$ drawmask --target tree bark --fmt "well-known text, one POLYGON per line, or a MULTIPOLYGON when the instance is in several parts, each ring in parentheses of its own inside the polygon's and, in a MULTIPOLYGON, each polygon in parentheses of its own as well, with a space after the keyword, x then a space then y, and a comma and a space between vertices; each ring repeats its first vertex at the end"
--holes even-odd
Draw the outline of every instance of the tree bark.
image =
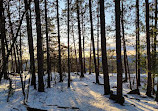
MULTIPOLYGON (((5 51, 5 40, 6 36, 5 31, 5 22, 4 11, 3 4, 3 0, 0 0, 0 24, 3 24, 1 25, 0 26, 0 35, 1 41, 2 55, 2 64, 3 64, 7 63, 5 51)), ((3 65, 2 70, 1 74, 2 72, 4 75, 4 79, 8 79, 7 70, 7 69, 6 65, 3 65)))
POLYGON ((118 98, 122 98, 122 67, 121 52, 121 43, 120 28, 120 0, 115 0, 115 14, 116 28, 116 48, 117 62, 117 94, 118 98))
MULTIPOLYGON (((26 15, 27 29, 28 43, 29 47, 30 61, 30 68, 32 76, 31 83, 32 86, 33 84, 35 90, 36 88, 36 80, 35 71, 35 67, 34 52, 33 41, 32 30, 31 19, 31 15, 29 15, 28 11, 27 10, 31 9, 29 7, 31 6, 29 5, 30 3, 28 5, 28 1, 26 0, 24 0, 25 6, 26 15), (30 18, 28 17, 30 16, 30 18)), ((31 13, 31 10, 30 11, 31 13)))
MULTIPOLYGON (((151 57, 151 65, 152 79, 152 93, 154 96, 155 92, 155 88, 154 90, 155 82, 155 70, 154 69, 155 65, 154 61, 156 61, 155 57, 153 56, 155 56, 154 47, 154 40, 155 38, 154 31, 153 27, 154 29, 154 16, 152 12, 152 16, 151 14, 152 17, 151 18, 152 22, 151 20, 152 24, 151 28, 152 27, 150 34, 151 38, 152 38, 151 41, 151 45, 152 49, 151 47, 152 52, 151 57)), ((151 11, 153 12, 153 8, 151 11)), ((149 28, 149 30, 150 30, 150 29, 149 28)))
POLYGON ((89 65, 89 73, 90 75, 92 71, 91 68, 91 60, 92 62, 91 57, 92 59, 91 54, 91 41, 90 44, 90 52, 89 65))
POLYGON ((82 29, 83 43, 83 72, 86 73, 85 59, 85 41, 84 30, 85 32, 84 27, 85 27, 84 22, 84 16, 83 11, 81 15, 82 15, 82 29))
POLYGON ((63 80, 62 74, 61 63, 61 54, 60 41, 60 24, 59 17, 59 13, 58 0, 56 0, 57 5, 56 3, 57 7, 57 19, 58 33, 58 51, 59 55, 58 62, 59 62, 58 65, 59 71, 58 69, 60 76, 60 82, 64 81, 63 80))
MULTIPOLYGON (((21 20, 20 18, 20 23, 17 30, 15 37, 14 36, 13 41, 11 45, 9 50, 7 51, 6 60, 7 62, 8 60, 8 59, 11 53, 17 39, 19 31, 20 31, 21 26, 24 16, 26 12, 26 10, 22 15, 21 20)), ((0 82, 3 76, 3 73, 1 73, 0 78, 0 82)), ((7 65, 6 61, 2 66, 2 67, 7 65)), ((3 68, 2 71, 3 72, 4 72, 3 68)))
POLYGON ((140 87, 140 33, 139 29, 140 31, 139 26, 139 0, 136 0, 136 17, 137 15, 136 20, 136 74, 137 88, 137 90, 139 85, 140 87))
POLYGON ((69 48, 70 43, 69 38, 70 40, 69 35, 69 30, 70 32, 69 27, 69 14, 70 16, 69 11, 70 7, 69 9, 70 3, 70 1, 68 0, 68 13, 67 17, 68 25, 68 87, 70 87, 70 46, 69 48))
POLYGON ((93 26, 92 12, 92 7, 91 0, 89 0, 89 10, 90 16, 91 30, 91 40, 93 48, 93 56, 95 68, 96 78, 96 83, 99 84, 99 72, 96 61, 95 47, 94 39, 93 26))
POLYGON ((45 0, 45 20, 46 28, 45 26, 46 30, 46 40, 47 54, 47 67, 48 79, 47 84, 49 89, 51 87, 50 82, 51 66, 50 59, 50 55, 49 42, 48 31, 48 27, 47 14, 47 0, 45 0))
POLYGON ((100 32, 99 27, 99 21, 100 23, 99 18, 99 13, 100 15, 99 10, 100 6, 99 8, 99 1, 98 3, 97 16, 97 55, 98 69, 98 73, 100 68, 100 64, 99 51, 99 39, 100 35, 99 37, 99 30, 100 32))
MULTIPOLYGON (((156 66, 156 57, 157 55, 156 50, 157 52, 156 48, 156 44, 157 38, 156 40, 157 35, 156 31, 157 33, 157 0, 155 0, 155 31, 154 44, 154 53, 155 51, 154 56, 155 62, 154 62, 156 66)), ((158 76, 157 78, 157 88, 156 97, 155 99, 158 103, 158 76)), ((154 71, 156 71, 156 67, 154 67, 154 71)))
MULTIPOLYGON (((22 61, 22 42, 21 35, 22 37, 21 33, 21 29, 19 33, 20 33, 19 37, 20 35, 20 41, 18 42, 20 42, 19 46, 20 44, 20 50, 19 48, 20 52, 20 68, 21 74, 23 72, 22 61)), ((21 12, 20 7, 21 5, 20 0, 19 1, 19 20, 20 22, 21 12)))
MULTIPOLYGON (((9 24, 11 36, 12 41, 14 38, 13 25, 11 21, 10 7, 10 0, 9 0, 7 12, 9 14, 7 15, 9 20, 9 24)), ((17 71, 17 67, 18 69, 17 62, 17 58, 15 49, 16 43, 16 41, 13 47, 13 51, 15 66, 14 64, 15 68, 16 73, 17 71)))
POLYGON ((122 9, 121 18, 122 32, 123 48, 124 50, 124 67, 125 73, 124 71, 125 75, 125 79, 124 82, 127 82, 128 79, 127 74, 127 60, 126 56, 127 58, 126 49, 126 44, 125 39, 124 26, 124 9, 123 0, 122 1, 122 9))
POLYGON ((76 45, 75 41, 74 28, 74 24, 72 22, 72 29, 73 37, 73 41, 75 53, 75 58, 76 68, 77 74, 79 70, 78 67, 78 63, 77 56, 76 45))
POLYGON ((109 78, 108 69, 107 56, 106 45, 105 30, 105 19, 104 4, 104 0, 100 0, 100 17, 101 31, 101 43, 102 57, 102 64, 104 79, 104 93, 105 95, 110 94, 110 89, 109 78))
POLYGON ((151 95, 152 87, 151 72, 151 65, 150 50, 150 42, 149 27, 149 4, 148 0, 145 0, 146 4, 146 34, 147 48, 147 70, 148 74, 147 85, 147 90, 146 95, 150 97, 151 95))
POLYGON ((43 57, 42 42, 41 30, 41 26, 40 11, 39 4, 39 0, 36 0, 34 1, 35 5, 36 19, 36 24, 37 38, 37 53, 38 67, 38 91, 40 92, 44 92, 44 84, 43 77, 44 73, 43 68, 43 57))
POLYGON ((132 91, 132 87, 131 80, 130 71, 129 67, 127 53, 126 55, 126 60, 127 58, 126 62, 127 60, 127 65, 128 75, 130 88, 132 91))
POLYGON ((79 77, 84 77, 83 71, 83 67, 82 54, 82 50, 81 37, 81 33, 80 20, 80 16, 79 5, 79 1, 77 0, 77 13, 78 27, 79 41, 79 54, 80 68, 81 76, 79 77))

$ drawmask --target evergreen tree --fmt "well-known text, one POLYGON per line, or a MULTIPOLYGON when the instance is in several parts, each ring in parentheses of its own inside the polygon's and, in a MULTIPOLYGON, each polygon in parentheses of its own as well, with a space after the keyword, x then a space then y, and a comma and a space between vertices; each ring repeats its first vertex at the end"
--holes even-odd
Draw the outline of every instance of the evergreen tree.
POLYGON ((120 28, 120 0, 115 0, 115 15, 116 29, 116 48, 117 62, 117 101, 122 104, 123 101, 120 100, 124 97, 121 96, 123 96, 122 92, 123 88, 122 87, 122 66, 121 51, 121 43, 120 28))
POLYGON ((83 71, 83 67, 82 54, 82 50, 81 37, 81 33, 80 20, 80 12, 79 5, 79 1, 77 0, 77 16, 78 24, 78 28, 79 42, 79 57, 80 67, 81 77, 84 77, 83 71))
POLYGON ((35 67, 34 52, 33 41, 32 30, 32 26, 30 22, 31 21, 29 16, 32 16, 30 15, 29 15, 28 11, 30 8, 28 7, 30 7, 27 0, 24 0, 25 6, 26 15, 27 29, 28 42, 29 46, 30 61, 30 68, 32 76, 31 83, 31 85, 34 85, 35 90, 36 88, 36 80, 35 71, 35 67))
POLYGON ((58 59, 58 71, 60 75, 60 82, 64 81, 63 80, 62 74, 61 63, 61 48, 59 47, 61 47, 60 43, 61 45, 60 40, 60 27, 59 14, 59 5, 58 7, 59 3, 58 5, 58 0, 56 0, 57 12, 57 24, 58 30, 57 28, 58 32, 58 54, 59 52, 58 59))
POLYGON ((91 6, 92 3, 91 2, 93 1, 89 0, 89 10, 90 16, 91 30, 91 40, 93 48, 93 56, 95 68, 96 78, 96 83, 99 84, 99 72, 98 67, 96 62, 96 58, 95 47, 94 39, 93 26, 92 12, 92 4, 91 6))
POLYGON ((104 0, 100 0, 100 17, 101 31, 101 43, 102 57, 102 64, 104 79, 104 93, 105 95, 110 94, 110 89, 109 78, 108 69, 107 56, 106 45, 105 30, 105 19, 104 4, 104 0))
POLYGON ((41 24, 40 13, 39 0, 36 0, 34 1, 35 5, 36 19, 36 25, 37 39, 37 53, 38 67, 38 91, 40 92, 44 92, 44 84, 43 77, 44 73, 43 68, 43 56, 42 43, 41 28, 41 24))
POLYGON ((147 0, 145 0, 146 6, 146 35, 147 49, 147 70, 148 74, 147 85, 147 90, 146 95, 150 97, 151 97, 152 86, 151 73, 151 64, 150 49, 150 42, 149 27, 149 1, 147 0))

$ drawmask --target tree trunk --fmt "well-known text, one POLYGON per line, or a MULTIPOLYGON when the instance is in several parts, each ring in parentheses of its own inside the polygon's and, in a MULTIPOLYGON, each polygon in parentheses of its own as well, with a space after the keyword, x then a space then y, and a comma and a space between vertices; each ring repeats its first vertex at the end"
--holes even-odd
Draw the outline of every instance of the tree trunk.
POLYGON ((3 66, 3 70, 5 70, 1 73, 4 73, 4 79, 8 79, 9 78, 7 72, 8 69, 7 68, 8 61, 6 57, 6 49, 7 49, 8 52, 8 46, 6 42, 5 43, 6 39, 6 33, 5 28, 6 24, 5 26, 6 22, 5 21, 4 11, 3 9, 3 14, 2 21, 3 19, 2 24, 2 28, 3 26, 2 31, 2 39, 3 43, 2 48, 2 57, 4 58, 3 63, 4 64, 5 63, 7 64, 3 66), (5 47, 6 44, 6 48, 5 47))
POLYGON ((42 45, 43 47, 42 42, 41 30, 41 26, 40 11, 39 4, 39 0, 36 0, 34 1, 35 5, 36 19, 36 24, 37 38, 37 53, 38 67, 38 91, 40 92, 44 92, 44 84, 43 77, 44 73, 43 68, 43 54, 42 45))
POLYGON ((69 45, 70 45, 69 41, 70 43, 69 38, 69 30, 70 32, 69 27, 69 14, 70 16, 69 11, 70 7, 69 9, 70 3, 70 1, 68 0, 68 14, 67 18, 68 24, 68 87, 70 87, 70 48, 69 45))
POLYGON ((127 76, 127 60, 126 56, 127 58, 126 49, 126 44, 125 39, 124 26, 124 11, 123 0, 122 1, 122 9, 121 18, 122 32, 123 48, 124 50, 124 67, 125 73, 124 71, 125 75, 125 79, 124 82, 127 82, 128 77, 127 76))
MULTIPOLYGON (((20 36, 19 34, 20 38, 20 45, 19 43, 20 47, 19 51, 20 49, 20 68, 21 74, 23 72, 22 61, 22 42, 21 35, 22 37, 21 33, 21 29, 20 32, 20 36)), ((19 22, 20 20, 21 12, 20 7, 21 5, 20 0, 19 1, 19 22)))
POLYGON ((82 55, 82 51, 81 38, 81 33, 80 20, 80 16, 79 5, 79 1, 77 0, 77 13, 78 27, 79 41, 79 54, 80 68, 81 76, 79 77, 84 77, 83 70, 83 66, 82 55))
POLYGON ((127 65, 128 75, 130 88, 132 91, 132 87, 131 80, 130 71, 129 67, 127 53, 126 55, 126 60, 127 58, 126 62, 127 60, 127 65))
MULTIPOLYGON (((2 64, 5 64, 7 62, 6 58, 5 49, 5 43, 4 42, 6 41, 4 41, 6 37, 5 30, 5 22, 4 11, 3 4, 3 0, 0 0, 0 24, 3 24, 1 25, 0 26, 0 30, 1 36, 0 34, 1 41, 2 55, 2 64)), ((8 79, 7 70, 7 69, 6 65, 3 65, 2 70, 3 75, 4 73, 4 79, 8 79)))
POLYGON ((101 31, 101 43, 102 57, 102 65, 104 77, 104 93, 105 95, 110 94, 110 89, 109 78, 108 69, 107 56, 106 45, 105 30, 105 19, 104 4, 104 0, 100 0, 100 17, 101 31))
MULTIPOLYGON (((155 34, 154 41, 154 53, 155 51, 154 56, 155 62, 154 62, 156 65, 156 55, 157 57, 156 48, 156 42, 157 38, 156 40, 157 34, 156 32, 157 32, 157 0, 155 0, 155 29, 156 31, 154 33, 155 34)), ((155 99, 158 103, 158 76, 157 78, 157 88, 156 97, 155 99)), ((154 71, 156 71, 156 67, 154 67, 154 71)))
MULTIPOLYGON (((7 62, 10 55, 15 44, 20 30, 23 19, 26 12, 26 10, 22 15, 19 26, 18 27, 17 32, 14 38, 13 39, 12 43, 9 50, 7 51, 6 60, 7 62)), ((1 74, 0 77, 0 81, 1 81, 3 74, 3 73, 1 74)), ((7 64, 6 61, 3 65, 4 66, 8 65, 7 64)), ((5 71, 2 69, 2 72, 3 72, 5 71)))
MULTIPOLYGON (((15 72, 14 67, 13 63, 14 65, 13 58, 13 51, 11 51, 11 65, 12 69, 11 67, 12 70, 10 71, 15 72)), ((11 42, 10 40, 10 44, 11 46, 11 42)))
MULTIPOLYGON (((12 41, 14 38, 13 25, 11 21, 10 7, 10 0, 9 0, 7 12, 8 12, 9 25, 10 29, 11 33, 10 31, 11 35, 12 41)), ((17 63, 16 50, 15 52, 16 41, 13 47, 13 51, 15 66, 14 64, 15 68, 15 72, 17 72, 17 67, 18 69, 17 63)))
POLYGON ((82 29, 83 43, 83 72, 86 73, 85 59, 85 40, 84 31, 85 33, 84 26, 85 28, 84 21, 84 15, 82 11, 82 29))
POLYGON ((91 69, 91 60, 92 62, 91 57, 92 59, 91 54, 91 41, 90 43, 90 52, 89 65, 89 73, 90 75, 92 70, 91 69))
MULTIPOLYGON (((151 65, 152 79, 152 93, 154 96, 155 92, 155 88, 154 90, 155 82, 155 72, 154 68, 156 64, 154 63, 156 60, 154 56, 155 56, 154 47, 154 39, 155 39, 154 35, 155 37, 154 32, 154 28, 153 30, 154 26, 154 16, 152 12, 152 16, 151 14, 152 18, 151 16, 152 22, 152 27, 151 25, 152 28, 150 34, 152 39, 151 40, 152 53, 151 58, 151 65)), ((153 9, 151 10, 153 13, 153 9)), ((149 28, 149 30, 150 30, 150 29, 149 28)))
POLYGON ((148 75, 147 86, 147 90, 146 95, 150 97, 151 95, 152 87, 151 72, 151 65, 150 50, 150 42, 149 27, 149 5, 148 0, 145 0, 146 4, 146 34, 147 48, 147 69, 148 75))
POLYGON ((17 68, 17 73, 20 73, 20 60, 19 55, 20 55, 19 51, 18 46, 19 45, 15 44, 16 52, 18 64, 17 65, 17 66, 16 70, 17 68))
POLYGON ((97 16, 97 58, 98 62, 97 60, 98 64, 98 73, 100 68, 100 64, 99 51, 99 13, 100 15, 99 10, 99 1, 98 3, 97 16))
POLYGON ((50 57, 49 44, 48 30, 48 26, 47 15, 47 0, 45 0, 45 20, 46 28, 45 26, 46 30, 46 39, 47 53, 47 67, 48 79, 47 84, 49 89, 51 87, 50 82, 51 66, 50 61, 50 57))
MULTIPOLYGON (((36 80, 35 71, 35 67, 34 52, 33 41, 32 30, 31 19, 31 15, 30 16, 29 14, 27 10, 31 9, 29 7, 31 6, 29 4, 31 3, 28 4, 27 0, 24 0, 25 6, 25 11, 27 11, 26 14, 27 30, 28 40, 29 47, 30 61, 30 68, 32 76, 31 83, 31 85, 34 85, 34 89, 36 89, 36 80), (30 18, 29 20, 29 15, 30 17, 30 18)), ((31 13, 31 10, 30 11, 31 13)))
POLYGON ((59 71, 58 69, 60 76, 60 82, 64 81, 63 80, 62 74, 61 63, 61 54, 60 41, 60 28, 59 17, 59 13, 58 0, 56 0, 57 10, 57 20, 58 34, 58 48, 59 56, 58 60, 59 58, 58 63, 59 61, 58 65, 59 71))
POLYGON ((116 48, 117 62, 117 95, 118 99, 122 98, 122 67, 121 52, 121 43, 120 28, 120 0, 115 0, 115 14, 116 28, 116 48))
POLYGON ((72 29, 73 37, 73 41, 75 53, 75 58, 76 68, 77 74, 79 70, 78 67, 77 55, 76 46, 74 33, 74 24, 72 22, 72 29))
POLYGON ((140 87, 140 36, 139 29, 140 31, 139 26, 139 0, 136 0, 136 11, 137 15, 136 19, 137 17, 136 22, 136 74, 137 88, 137 90, 139 85, 140 87))
MULTIPOLYGON (((17 66, 18 68, 17 62, 17 58, 16 53, 15 46, 14 44, 13 50, 14 60, 15 66, 14 64, 15 68, 15 72, 17 73, 17 66)), ((13 39, 13 38, 12 37, 12 39, 13 39)))
MULTIPOLYGON (((93 56, 95 68, 96 78, 96 83, 99 84, 99 72, 96 61, 95 47, 94 39, 93 26, 92 12, 92 8, 90 7, 92 7, 91 0, 89 0, 89 10, 90 16, 91 30, 91 40, 93 48, 93 56)), ((105 44, 105 43, 104 42, 104 44, 105 44)))

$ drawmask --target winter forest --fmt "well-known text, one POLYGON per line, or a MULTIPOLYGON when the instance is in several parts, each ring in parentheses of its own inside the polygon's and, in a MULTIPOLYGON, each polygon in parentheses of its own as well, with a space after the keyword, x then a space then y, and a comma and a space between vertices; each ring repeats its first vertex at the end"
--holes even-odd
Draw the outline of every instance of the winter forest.
POLYGON ((158 21, 157 12, 158 14, 157 4, 158 6, 157 0, 0 0, 0 111, 158 111, 158 55, 157 51, 158 43, 158 29, 157 25, 158 21))

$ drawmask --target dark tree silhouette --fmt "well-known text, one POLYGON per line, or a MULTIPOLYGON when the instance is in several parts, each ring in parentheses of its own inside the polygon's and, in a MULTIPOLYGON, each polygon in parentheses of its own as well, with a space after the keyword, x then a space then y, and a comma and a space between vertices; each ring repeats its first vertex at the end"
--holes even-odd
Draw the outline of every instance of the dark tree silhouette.
MULTIPOLYGON (((7 62, 6 55, 5 52, 6 54, 5 49, 5 40, 6 36, 5 31, 5 22, 4 11, 3 4, 3 0, 1 0, 0 3, 0 25, 1 23, 0 28, 0 37, 1 41, 2 55, 2 64, 8 63, 7 62)), ((4 75, 4 79, 8 79, 7 70, 7 69, 6 65, 3 65, 1 74, 1 76, 3 72, 4 75)))
POLYGON ((127 76, 127 60, 126 56, 127 58, 126 49, 125 35, 125 33, 124 29, 125 31, 124 26, 124 7, 123 0, 122 1, 122 9, 121 18, 122 32, 123 48, 124 50, 124 66, 125 74, 125 78, 124 82, 127 82, 128 77, 127 76))
POLYGON ((43 77, 44 73, 43 68, 43 57, 42 42, 41 30, 41 26, 40 11, 39 4, 39 0, 36 0, 34 1, 35 5, 36 19, 36 25, 37 39, 37 53, 38 67, 38 91, 40 92, 44 92, 44 84, 43 77))
POLYGON ((98 33, 100 33, 99 26, 100 28, 99 24, 100 20, 99 22, 99 13, 100 15, 99 10, 100 6, 99 8, 99 2, 98 2, 97 15, 97 56, 98 70, 99 73, 100 69, 99 71, 100 67, 100 63, 99 59, 100 61, 99 54, 99 50, 100 52, 99 48, 100 44, 99 43, 100 34, 98 33))
MULTIPOLYGON (((157 0, 155 0, 155 29, 157 32, 157 0)), ((156 52, 156 42, 157 38, 156 40, 157 33, 155 32, 154 45, 154 50, 155 54, 154 58, 155 60, 157 55, 156 52)), ((155 99, 158 103, 158 80, 157 82, 157 88, 156 97, 155 99)), ((154 70, 156 70, 156 67, 154 67, 154 70)), ((155 62, 156 64, 156 59, 155 62)))
POLYGON ((59 15, 59 11, 58 0, 56 0, 57 12, 57 20, 58 34, 58 53, 59 51, 58 59, 58 63, 59 61, 58 66, 58 71, 60 75, 60 82, 64 81, 63 80, 62 74, 61 63, 61 50, 60 46, 61 48, 60 43, 60 26, 59 15))
POLYGON ((120 101, 119 101, 122 97, 122 66, 121 51, 121 43, 120 28, 120 0, 115 0, 115 14, 116 28, 116 48, 117 62, 117 94, 118 102, 122 102, 120 101))
POLYGON ((83 67, 82 54, 82 50, 81 37, 81 33, 80 20, 80 14, 79 5, 79 1, 77 0, 77 13, 78 27, 79 41, 79 57, 80 67, 81 77, 84 77, 83 71, 83 67))
POLYGON ((69 9, 70 3, 70 1, 68 0, 68 13, 67 17, 68 25, 68 87, 70 87, 70 43, 69 38, 70 40, 69 35, 70 31, 69 26, 69 14, 70 16, 69 11, 70 7, 69 9))
POLYGON ((90 48, 89 53, 90 51, 89 63, 89 74, 91 74, 91 67, 92 69, 91 64, 91 60, 92 56, 91 51, 91 41, 90 43, 90 48))
POLYGON ((84 34, 85 30, 84 17, 84 12, 81 13, 82 19, 82 29, 83 43, 83 51, 82 49, 83 53, 83 72, 86 73, 86 65, 85 61, 86 63, 85 58, 85 32, 84 34))
POLYGON ((95 47, 94 39, 93 26, 92 12, 92 9, 91 0, 89 0, 89 10, 90 16, 91 30, 91 40, 93 48, 93 56, 95 68, 96 78, 96 83, 99 84, 99 72, 98 67, 96 62, 96 58, 95 47))
POLYGON ((30 16, 27 10, 29 10, 29 6, 30 7, 27 0, 24 0, 25 6, 26 15, 27 29, 28 42, 29 46, 30 61, 30 68, 32 76, 31 83, 31 85, 34 85, 35 90, 36 88, 36 80, 35 71, 35 67, 34 52, 33 41, 32 30, 32 26, 30 22, 31 19, 29 19, 29 15, 30 17, 31 15, 30 16))
POLYGON ((150 42, 149 27, 149 1, 147 0, 145 0, 146 6, 146 34, 147 48, 147 70, 148 74, 147 85, 147 90, 146 95, 150 97, 151 97, 152 86, 151 73, 151 65, 150 50, 150 42))
MULTIPOLYGON (((22 74, 23 71, 22 62, 23 64, 22 59, 22 36, 21 29, 19 33, 20 38, 19 43, 20 49, 19 47, 20 53, 20 70, 22 74)), ((20 0, 19 1, 19 19, 20 21, 21 13, 21 6, 20 8, 21 4, 20 0)))
POLYGON ((136 76, 137 88, 137 90, 139 85, 140 87, 140 33, 139 29, 140 31, 139 22, 139 0, 136 0, 136 76))
POLYGON ((105 30, 105 19, 104 4, 104 0, 100 0, 100 17, 101 31, 101 43, 102 57, 102 64, 104 79, 104 93, 105 95, 110 94, 110 89, 109 78, 108 69, 107 56, 106 45, 105 30))
POLYGON ((48 83, 48 88, 50 88, 51 87, 50 82, 51 66, 50 59, 50 54, 49 43, 48 30, 48 26, 47 13, 47 0, 45 0, 45 20, 46 28, 45 26, 46 30, 46 39, 47 53, 47 68, 48 78, 47 85, 48 83))

